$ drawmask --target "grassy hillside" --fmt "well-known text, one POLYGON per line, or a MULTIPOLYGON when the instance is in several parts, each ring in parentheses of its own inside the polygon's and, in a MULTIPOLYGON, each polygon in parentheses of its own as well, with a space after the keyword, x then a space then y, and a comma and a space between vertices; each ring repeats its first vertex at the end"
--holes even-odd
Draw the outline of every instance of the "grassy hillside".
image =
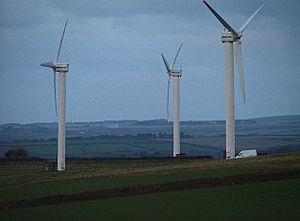
POLYGON ((170 219, 179 220, 197 220, 202 219, 211 220, 231 220, 281 220, 284 215, 287 220, 296 220, 300 217, 298 211, 300 203, 300 153, 294 153, 226 161, 190 159, 151 159, 129 160, 85 160, 68 162, 66 171, 62 173, 54 172, 43 172, 43 165, 39 163, 13 163, 1 164, 0 171, 0 220, 40 220, 43 214, 48 213, 42 220, 81 220, 89 214, 84 220, 117 220, 121 217, 126 220, 166 220, 170 219))
POLYGON ((288 180, 282 181, 242 185, 190 190, 175 192, 160 193, 141 196, 90 201, 48 206, 11 210, 0 212, 0 220, 21 220, 25 221, 40 220, 70 220, 75 221, 88 220, 102 220, 106 221, 119 220, 159 220, 163 221, 168 220, 184 220, 195 221, 202 220, 247 221, 259 220, 268 221, 284 220, 297 221, 300 219, 299 207, 300 199, 300 180, 288 180))

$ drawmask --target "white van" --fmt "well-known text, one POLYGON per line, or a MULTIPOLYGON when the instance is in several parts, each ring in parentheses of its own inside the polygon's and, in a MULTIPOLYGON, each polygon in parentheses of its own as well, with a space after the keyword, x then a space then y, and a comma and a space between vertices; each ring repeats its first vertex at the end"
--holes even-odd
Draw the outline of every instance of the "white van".
POLYGON ((240 151, 236 157, 234 158, 241 158, 252 157, 257 156, 257 152, 256 149, 253 149, 249 150, 244 150, 240 151))

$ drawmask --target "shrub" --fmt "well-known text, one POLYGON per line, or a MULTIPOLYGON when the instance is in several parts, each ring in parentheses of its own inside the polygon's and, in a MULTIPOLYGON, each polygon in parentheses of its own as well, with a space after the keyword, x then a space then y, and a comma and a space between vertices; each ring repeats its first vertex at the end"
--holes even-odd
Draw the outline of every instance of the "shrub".
POLYGON ((20 148, 16 148, 18 149, 9 150, 5 153, 5 157, 8 158, 23 158, 28 157, 28 155, 25 149, 20 148))

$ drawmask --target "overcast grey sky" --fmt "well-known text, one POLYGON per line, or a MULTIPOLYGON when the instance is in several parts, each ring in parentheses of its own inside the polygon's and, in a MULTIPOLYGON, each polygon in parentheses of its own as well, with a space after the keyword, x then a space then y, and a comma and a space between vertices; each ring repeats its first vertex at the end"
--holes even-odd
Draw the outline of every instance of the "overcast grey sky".
MULTIPOLYGON (((221 25, 210 13, 201 0, 91 0, 87 1, 79 0, 0 0, 0 123, 15 122, 28 122, 55 121, 52 74, 51 70, 39 66, 40 62, 54 61, 65 20, 69 19, 61 56, 62 61, 69 60, 70 70, 67 76, 67 121, 87 121, 133 119, 141 120, 146 119, 165 118, 167 77, 160 54, 161 50, 171 62, 176 50, 182 41, 183 47, 177 61, 177 66, 182 67, 183 73, 181 80, 181 120, 225 119, 225 96, 224 47, 220 40, 220 34, 223 29, 221 25)), ((238 83, 238 74, 235 72, 235 84, 236 118, 245 118, 292 114, 300 114, 300 46, 299 42, 300 28, 300 1, 296 0, 207 0, 231 25, 238 29, 253 12, 263 3, 265 6, 245 32, 242 41, 245 75, 247 105, 243 104, 238 83)))

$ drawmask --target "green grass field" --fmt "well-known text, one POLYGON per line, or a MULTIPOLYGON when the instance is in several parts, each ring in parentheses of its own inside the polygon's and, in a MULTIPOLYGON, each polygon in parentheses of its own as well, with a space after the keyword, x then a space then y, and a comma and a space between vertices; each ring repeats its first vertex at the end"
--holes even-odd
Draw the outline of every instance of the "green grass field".
MULTIPOLYGON (((125 138, 123 137, 118 139, 108 138, 97 139, 92 137, 91 138, 81 139, 67 139, 66 148, 66 156, 69 157, 144 157, 172 156, 172 140, 168 139, 149 139, 125 138)), ((239 152, 242 149, 251 149, 255 148, 260 153, 275 153, 300 151, 300 137, 295 135, 293 136, 236 136, 236 146, 242 148, 235 151, 239 152)), ((225 136, 219 136, 217 137, 209 137, 187 138, 181 139, 181 152, 191 156, 209 155, 217 159, 222 159, 225 143, 225 136)), ((5 152, 12 149, 21 148, 25 149, 30 156, 45 158, 50 159, 55 159, 57 152, 57 142, 53 140, 41 141, 34 142, 30 141, 16 142, 4 142, 0 143, 0 156, 4 156, 5 152)))
MULTIPOLYGON (((0 210, 0 220, 118 220, 248 220, 300 220, 300 175, 296 178, 240 185, 229 185, 171 192, 153 193, 144 195, 125 197, 115 197, 108 199, 87 200, 79 202, 50 205, 35 207, 0 210)), ((235 175, 274 173, 279 171, 300 171, 300 153, 294 153, 226 161, 222 160, 218 161, 213 160, 185 159, 175 160, 171 159, 121 160, 100 160, 96 163, 92 161, 68 162, 66 171, 62 173, 54 172, 43 172, 43 163, 12 163, 0 165, 0 203, 18 200, 27 200, 63 194, 71 195, 90 191, 113 190, 117 188, 122 188, 181 181, 195 179, 224 178, 235 175)))
POLYGON ((284 220, 295 221, 300 219, 300 193, 299 189, 300 185, 300 180, 270 182, 255 184, 231 186, 203 189, 190 190, 178 192, 171 192, 132 197, 108 199, 48 206, 22 209, 18 209, 0 212, 0 220, 26 220, 30 221, 37 220, 107 220, 189 220, 228 220, 232 221, 247 220, 251 221, 256 220, 284 220))
MULTIPOLYGON (((88 139, 86 140, 67 141, 66 146, 66 156, 73 157, 100 157, 107 156, 104 154, 111 154, 118 153, 119 158, 120 157, 127 152, 131 152, 131 156, 135 152, 146 151, 150 153, 157 152, 163 152, 171 157, 172 146, 172 142, 168 140, 154 140, 132 139, 95 139, 88 139)), ((9 143, 0 143, 0 153, 4 154, 7 150, 18 148, 22 148, 26 150, 30 156, 33 156, 45 158, 55 158, 57 153, 57 141, 40 141, 38 142, 31 142, 9 143)), ((190 143, 182 143, 181 148, 184 153, 188 153, 192 151, 200 155, 222 155, 222 150, 217 150, 211 149, 202 145, 198 145, 190 143)))

